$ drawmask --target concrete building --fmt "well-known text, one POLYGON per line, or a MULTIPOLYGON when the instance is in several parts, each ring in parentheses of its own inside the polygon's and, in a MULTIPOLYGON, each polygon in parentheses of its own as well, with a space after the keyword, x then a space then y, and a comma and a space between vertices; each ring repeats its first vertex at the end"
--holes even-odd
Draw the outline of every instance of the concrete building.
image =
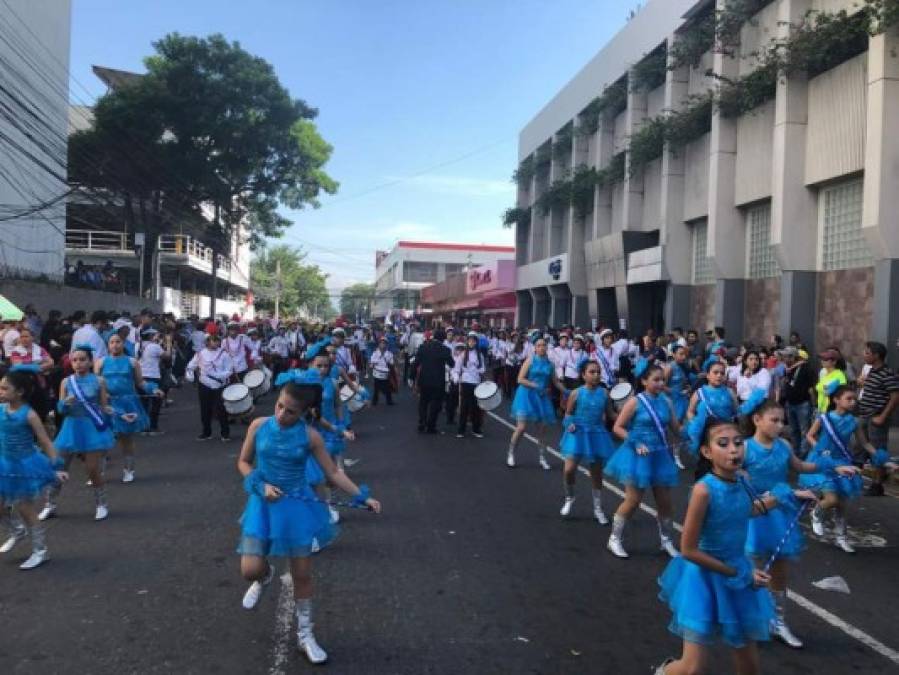
POLYGON ((805 341, 818 347, 835 344, 854 357, 867 339, 878 339, 894 350, 899 329, 899 120, 899 30, 894 26, 875 36, 862 35, 857 49, 823 50, 829 62, 820 70, 798 69, 770 78, 770 93, 735 113, 710 104, 708 118, 686 143, 660 142, 658 157, 637 164, 631 141, 649 124, 696 106, 710 92, 722 96, 729 84, 761 76, 757 54, 774 39, 791 40, 809 11, 858 13, 858 0, 759 0, 738 27, 734 49, 710 48, 691 63, 681 65, 673 45, 727 5, 727 0, 652 0, 520 131, 518 160, 538 166, 519 183, 517 206, 531 213, 516 225, 518 324, 588 324, 590 319, 638 332, 650 328, 727 326, 729 339, 767 340, 769 334, 798 330, 805 341), (583 209, 556 204, 545 215, 537 205, 552 184, 582 166, 602 171, 618 163, 622 171, 608 171, 583 209), (620 106, 607 106, 591 118, 591 101, 618 86, 620 106), (665 67, 651 87, 644 87, 647 57, 660 56, 665 67))
POLYGON ((515 260, 498 260, 491 264, 479 266, 447 277, 445 281, 426 287, 421 291, 421 303, 425 312, 429 312, 429 323, 433 326, 442 325, 446 326, 467 327, 475 323, 485 327, 506 328, 513 326, 516 305, 515 284, 515 260))
POLYGON ((506 246, 400 241, 389 251, 377 251, 376 256, 376 277, 373 316, 382 319, 396 311, 418 312, 421 308, 420 294, 423 288, 444 281, 449 277, 480 265, 491 265, 500 260, 514 260, 515 248, 506 246))
POLYGON ((71 0, 6 0, 0 12, 0 61, 3 65, 3 87, 0 91, 0 278, 39 279, 62 282, 66 200, 66 146, 69 100, 69 61, 71 10, 71 0))

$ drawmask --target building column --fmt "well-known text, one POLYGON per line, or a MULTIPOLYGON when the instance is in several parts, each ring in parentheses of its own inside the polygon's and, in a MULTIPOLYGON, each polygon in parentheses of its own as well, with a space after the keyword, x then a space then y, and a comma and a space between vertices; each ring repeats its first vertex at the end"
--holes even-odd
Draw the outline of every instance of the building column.
MULTIPOLYGON (((594 146, 594 155, 591 159, 592 165, 598 170, 602 170, 610 163, 614 150, 614 133, 615 119, 604 112, 600 118, 594 146)), ((594 239, 611 233, 612 209, 611 190, 597 185, 594 196, 594 239)))
MULTIPOLYGON (((736 119, 725 119, 718 111, 714 109, 710 137, 708 244, 708 252, 717 282, 715 310, 715 324, 725 326, 731 339, 736 341, 741 339, 744 331, 745 259, 745 230, 741 214, 735 206, 736 149, 736 119), (738 301, 742 304, 736 307, 733 303, 738 301)), ((720 81, 736 80, 739 76, 739 65, 736 59, 724 53, 714 53, 713 70, 720 81)), ((718 10, 724 10, 728 0, 717 0, 718 10)))
MULTIPOLYGON (((669 279, 666 293, 664 322, 668 331, 677 326, 687 329, 690 323, 692 288, 692 237, 690 229, 684 222, 685 165, 683 151, 675 152, 667 144, 662 154, 660 207, 661 213, 660 244, 662 248, 664 278, 669 279)), ((689 79, 689 67, 683 66, 667 72, 665 88, 665 112, 673 112, 681 109, 688 95, 689 79)), ((672 33, 668 39, 668 45, 673 44, 675 37, 672 33)))
POLYGON ((873 323, 870 338, 886 344, 893 367, 899 364, 899 350, 896 345, 899 334, 899 229, 896 224, 896 215, 899 211, 899 191, 895 182, 896 168, 899 164, 899 87, 899 27, 893 27, 884 33, 871 38, 868 56, 868 98, 866 136, 864 197, 862 227, 872 250, 878 258, 875 266, 873 323))
MULTIPOLYGON (((785 337, 794 330, 799 332, 804 342, 812 346, 815 339, 817 296, 817 207, 815 193, 805 186, 806 135, 808 115, 808 84, 806 75, 801 73, 787 79, 778 78, 776 98, 772 166, 771 240, 782 272, 781 287, 779 333, 785 337)), ((778 9, 778 37, 785 40, 789 37, 791 26, 799 23, 811 8, 810 0, 782 0, 778 9)))
MULTIPOLYGON (((623 187, 624 192, 623 207, 623 231, 639 230, 642 224, 644 193, 644 181, 643 170, 638 170, 632 177, 630 167, 630 153, 626 154, 626 169, 623 187)), ((637 133, 644 124, 646 119, 648 105, 647 101, 648 97, 646 93, 641 91, 634 91, 629 87, 625 117, 625 134, 629 138, 637 133)))

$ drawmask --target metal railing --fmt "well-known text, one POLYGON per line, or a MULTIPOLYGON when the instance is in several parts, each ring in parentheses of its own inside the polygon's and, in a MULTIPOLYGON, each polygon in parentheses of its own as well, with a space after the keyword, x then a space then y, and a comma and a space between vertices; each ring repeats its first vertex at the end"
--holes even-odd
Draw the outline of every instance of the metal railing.
POLYGON ((109 253, 118 251, 123 252, 133 253, 134 249, 133 235, 128 233, 93 230, 67 229, 65 235, 65 248, 109 253))
POLYGON ((179 255, 186 255, 190 258, 195 258, 211 266, 214 254, 212 249, 189 235, 175 234, 160 235, 158 245, 160 253, 167 253, 179 255))

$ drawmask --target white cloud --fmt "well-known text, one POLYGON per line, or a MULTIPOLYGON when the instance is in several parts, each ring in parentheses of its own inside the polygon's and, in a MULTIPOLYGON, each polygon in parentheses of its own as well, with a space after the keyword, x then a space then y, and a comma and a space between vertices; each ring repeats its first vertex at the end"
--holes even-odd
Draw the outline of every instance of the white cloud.
POLYGON ((404 184, 437 193, 469 197, 486 197, 513 196, 515 188, 511 182, 504 180, 481 179, 468 177, 445 175, 423 175, 409 178, 395 177, 389 177, 388 180, 401 180, 404 184))

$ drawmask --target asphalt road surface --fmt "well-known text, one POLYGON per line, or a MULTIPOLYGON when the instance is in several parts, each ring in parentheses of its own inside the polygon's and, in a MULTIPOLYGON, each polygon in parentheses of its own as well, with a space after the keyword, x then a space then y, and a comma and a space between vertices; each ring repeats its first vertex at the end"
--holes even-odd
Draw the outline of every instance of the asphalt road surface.
MULTIPOLYGON (((313 668, 296 652, 289 584, 275 582, 254 612, 239 606, 245 587, 234 551, 244 497, 235 464, 240 441, 197 443, 198 418, 193 388, 185 387, 163 417, 164 437, 139 439, 138 480, 129 486, 119 483, 121 464, 116 456, 108 469, 111 518, 99 524, 92 521, 93 503, 77 463, 48 533, 52 561, 27 574, 15 568, 28 553, 25 544, 0 559, 0 673, 274 673, 321 671, 345 674, 648 673, 667 656, 679 654, 680 642, 665 630, 670 614, 658 600, 656 580, 667 561, 658 551, 654 519, 642 511, 625 534, 631 560, 617 561, 604 548, 609 529, 591 521, 587 477, 580 479, 574 518, 565 522, 557 515, 562 499, 558 459, 549 473, 537 468, 535 445, 523 439, 515 471, 504 466, 509 431, 504 413, 487 420, 484 439, 418 435, 412 397, 405 391, 396 406, 365 411, 353 419, 359 438, 347 455, 360 461, 348 471, 356 481, 368 483, 385 508, 381 516, 359 511, 344 512, 341 539, 315 558, 316 636, 331 657, 328 665, 313 668)), ((851 557, 822 542, 811 541, 791 586, 800 597, 788 607, 791 626, 807 643, 801 652, 774 642, 761 647, 764 673, 882 673, 899 671, 898 581, 899 501, 886 497, 861 499, 849 517, 854 535, 865 546, 851 557), (812 582, 836 574, 846 579, 850 595, 813 588, 812 582)), ((732 672, 727 654, 717 653, 714 673, 732 672)), ((689 471, 676 498, 676 513, 683 516, 689 471)), ((611 491, 605 503, 610 514, 619 500, 611 491)), ((270 395, 258 409, 268 413, 274 399, 270 395)))

